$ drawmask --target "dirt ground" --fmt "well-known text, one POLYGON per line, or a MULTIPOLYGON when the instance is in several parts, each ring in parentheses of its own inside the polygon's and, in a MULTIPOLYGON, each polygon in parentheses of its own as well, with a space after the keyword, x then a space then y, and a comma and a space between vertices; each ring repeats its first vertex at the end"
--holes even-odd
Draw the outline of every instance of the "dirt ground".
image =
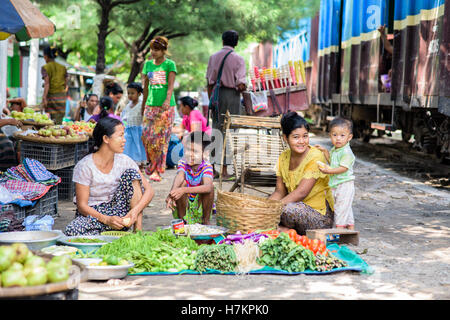
MULTIPOLYGON (((357 159, 354 169, 356 177, 356 192, 353 205, 355 218, 355 227, 360 233, 360 241, 358 246, 348 245, 356 252, 376 271, 370 275, 353 272, 344 272, 327 275, 300 275, 294 276, 272 275, 188 275, 166 276, 129 276, 122 280, 111 282, 100 281, 80 283, 79 288, 79 300, 130 299, 161 299, 240 300, 355 299, 409 299, 442 300, 450 298, 450 192, 433 188, 421 182, 406 176, 402 176, 375 163, 363 155, 356 154, 357 159)), ((153 230, 170 224, 171 214, 165 207, 164 201, 171 186, 176 170, 167 170, 161 182, 152 184, 156 192, 154 199, 144 212, 144 230, 153 230)), ((58 206, 60 217, 56 218, 54 228, 62 230, 74 215, 74 205, 68 201, 61 201, 58 206)), ((320 144, 330 146, 328 138, 314 135, 311 139, 311 144, 320 144)), ((228 190, 232 183, 226 182, 223 189, 228 190)), ((257 194, 247 188, 246 193, 257 194)))

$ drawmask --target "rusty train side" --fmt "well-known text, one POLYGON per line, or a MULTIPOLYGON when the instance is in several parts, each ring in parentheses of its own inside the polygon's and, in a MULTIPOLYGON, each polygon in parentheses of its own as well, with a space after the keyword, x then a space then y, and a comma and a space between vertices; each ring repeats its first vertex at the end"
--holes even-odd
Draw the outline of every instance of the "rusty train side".
POLYGON ((318 14, 311 18, 310 41, 310 62, 306 71, 309 102, 322 107, 322 119, 325 124, 331 117, 340 116, 352 119, 354 123, 355 136, 368 141, 376 128, 379 133, 390 132, 400 128, 404 141, 414 141, 414 146, 424 152, 433 153, 441 159, 450 159, 450 0, 322 0, 318 14), (379 29, 380 25, 385 25, 388 44, 382 38, 379 29))

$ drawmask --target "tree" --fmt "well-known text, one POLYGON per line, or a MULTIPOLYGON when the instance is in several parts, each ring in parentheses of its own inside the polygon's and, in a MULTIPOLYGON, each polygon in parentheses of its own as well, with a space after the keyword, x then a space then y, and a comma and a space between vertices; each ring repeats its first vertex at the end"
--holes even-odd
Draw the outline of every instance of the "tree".
POLYGON ((150 50, 149 46, 150 42, 156 35, 166 36, 169 40, 194 34, 200 38, 220 38, 221 33, 228 29, 233 29, 239 32, 241 40, 250 35, 259 40, 274 40, 283 30, 295 28, 299 17, 314 13, 318 7, 318 1, 309 1, 309 4, 314 3, 313 7, 306 5, 307 0, 269 0, 263 1, 241 0, 158 0, 146 0, 124 8, 124 14, 120 15, 119 23, 126 25, 133 24, 134 28, 128 34, 121 37, 125 47, 130 51, 131 68, 127 83, 134 81, 141 70, 146 57, 150 50), (140 37, 135 37, 137 30, 140 37))

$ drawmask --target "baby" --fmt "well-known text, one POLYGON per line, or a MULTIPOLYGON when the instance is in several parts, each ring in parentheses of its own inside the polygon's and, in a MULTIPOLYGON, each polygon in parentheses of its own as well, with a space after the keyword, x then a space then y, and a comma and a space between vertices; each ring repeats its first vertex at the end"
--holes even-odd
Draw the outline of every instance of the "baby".
POLYGON ((339 228, 346 228, 350 230, 354 230, 354 220, 352 206, 355 191, 354 184, 353 166, 355 161, 355 157, 350 147, 349 143, 352 138, 353 125, 351 121, 341 118, 335 118, 330 123, 330 138, 334 146, 330 151, 320 146, 315 146, 323 152, 330 166, 320 163, 319 170, 323 173, 330 174, 329 185, 332 190, 335 202, 334 208, 335 214, 335 225, 339 228))

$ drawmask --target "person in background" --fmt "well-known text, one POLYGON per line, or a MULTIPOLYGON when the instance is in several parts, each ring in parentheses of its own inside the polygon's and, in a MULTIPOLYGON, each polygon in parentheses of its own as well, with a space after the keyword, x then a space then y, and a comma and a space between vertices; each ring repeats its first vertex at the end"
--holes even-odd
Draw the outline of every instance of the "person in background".
POLYGON ((213 179, 214 177, 212 165, 206 159, 209 157, 205 154, 205 150, 211 141, 209 136, 204 132, 200 131, 194 131, 189 136, 185 137, 184 142, 185 156, 178 162, 178 170, 170 192, 166 199, 167 208, 172 209, 174 219, 182 219, 188 224, 200 223, 206 225, 210 224, 210 216, 213 208, 214 196, 214 190, 213 179))
POLYGON ((392 73, 393 46, 391 42, 393 38, 393 34, 386 34, 386 28, 384 24, 378 28, 382 42, 383 46, 383 51, 380 60, 379 72, 380 76, 380 84, 382 92, 390 92, 391 89, 392 73))
POLYGON ((114 106, 113 100, 109 97, 105 96, 100 99, 100 105, 99 103, 100 109, 100 113, 96 114, 95 114, 89 118, 89 121, 93 122, 97 122, 101 119, 105 117, 109 117, 114 118, 120 121, 122 121, 121 120, 120 116, 115 115, 114 112, 115 111, 114 106))
POLYGON ((68 89, 68 74, 66 68, 62 65, 54 61, 57 55, 56 48, 46 47, 44 49, 44 57, 46 64, 42 67, 41 72, 44 83, 44 91, 42 99, 42 104, 44 111, 50 114, 53 121, 57 124, 61 124, 65 114, 66 104, 66 93, 68 89))
POLYGON ((142 106, 142 97, 143 87, 138 83, 134 82, 127 85, 127 93, 129 101, 120 115, 125 126, 125 137, 126 141, 125 146, 124 153, 134 160, 139 166, 142 172, 143 166, 147 160, 144 146, 142 140, 142 114, 141 110, 142 106))
POLYGON ((64 232, 67 236, 88 235, 98 235, 105 231, 118 230, 126 231, 133 227, 134 231, 142 230, 143 211, 151 201, 154 195, 154 191, 148 181, 140 172, 138 167, 134 161, 123 153, 125 142, 124 133, 125 129, 121 121, 107 116, 98 121, 93 132, 94 146, 90 153, 78 162, 74 168, 73 179, 75 186, 75 193, 74 202, 77 206, 75 217, 66 227, 64 232))
POLYGON ((355 161, 355 157, 352 151, 349 143, 353 136, 353 123, 349 120, 337 117, 330 122, 329 128, 331 141, 334 147, 330 151, 320 146, 315 146, 323 152, 330 166, 319 166, 319 170, 323 173, 330 175, 329 185, 332 190, 334 198, 335 224, 337 228, 345 228, 350 230, 354 230, 354 220, 352 206, 354 195, 355 193, 353 167, 355 161))
POLYGON ((123 90, 121 86, 118 83, 112 82, 108 84, 107 84, 105 88, 105 95, 111 98, 113 102, 115 109, 116 110, 121 99, 123 95, 123 90))
MULTIPOLYGON (((234 50, 238 43, 239 36, 237 32, 233 30, 229 30, 222 33, 223 48, 219 51, 213 54, 209 59, 206 75, 207 82, 208 98, 210 99, 218 77, 219 69, 223 60, 227 53, 231 52, 225 61, 221 78, 221 85, 219 93, 219 106, 218 110, 212 110, 211 116, 212 118, 212 127, 221 131, 224 138, 224 115, 228 110, 230 114, 241 114, 240 94, 246 89, 246 67, 244 58, 238 55, 234 50)), ((221 157, 222 150, 216 150, 213 163, 219 165, 221 161, 221 157)), ((223 165, 223 177, 228 179, 227 166, 227 160, 223 165)))
MULTIPOLYGON (((0 170, 6 170, 6 169, 17 165, 19 161, 18 156, 15 150, 14 144, 7 136, 3 134, 1 130, 0 131, 0 170)), ((22 123, 15 119, 0 119, 0 128, 10 125, 18 127, 22 127, 22 123)))
POLYGON ((196 131, 201 131, 206 133, 211 137, 212 131, 211 126, 207 126, 207 120, 202 114, 199 110, 195 109, 198 105, 198 101, 194 99, 189 96, 185 96, 180 99, 180 110, 183 116, 183 119, 181 125, 181 130, 182 132, 186 131, 190 133, 196 131))
MULTIPOLYGON (((89 121, 90 118, 95 114, 94 112, 99 104, 99 100, 97 95, 95 94, 86 94, 80 103, 75 112, 74 119, 76 121, 89 121)), ((98 112, 100 111, 99 109, 98 112)))
POLYGON ((207 118, 208 116, 209 101, 208 92, 206 87, 204 87, 200 94, 201 107, 201 111, 202 111, 204 117, 207 118))
POLYGON ((169 44, 168 39, 157 35, 150 43, 151 53, 152 59, 146 61, 142 70, 144 92, 142 108, 144 128, 142 138, 146 150, 148 165, 145 170, 150 179, 157 182, 161 181, 161 176, 165 171, 168 148, 174 121, 176 101, 173 92, 175 79, 177 71, 175 62, 170 59, 166 58, 169 44))

